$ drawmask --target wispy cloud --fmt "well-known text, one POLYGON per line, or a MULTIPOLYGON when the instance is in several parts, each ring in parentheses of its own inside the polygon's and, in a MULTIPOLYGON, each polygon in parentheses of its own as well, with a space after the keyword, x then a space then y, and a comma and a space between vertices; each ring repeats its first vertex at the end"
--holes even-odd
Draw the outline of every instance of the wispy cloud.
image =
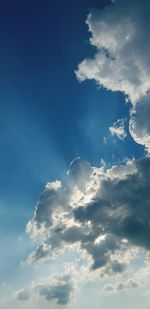
POLYGON ((126 119, 118 119, 117 121, 113 123, 113 125, 109 127, 109 130, 112 136, 116 136, 118 139, 123 140, 124 140, 124 139, 127 135, 127 134, 125 130, 125 123, 126 119))

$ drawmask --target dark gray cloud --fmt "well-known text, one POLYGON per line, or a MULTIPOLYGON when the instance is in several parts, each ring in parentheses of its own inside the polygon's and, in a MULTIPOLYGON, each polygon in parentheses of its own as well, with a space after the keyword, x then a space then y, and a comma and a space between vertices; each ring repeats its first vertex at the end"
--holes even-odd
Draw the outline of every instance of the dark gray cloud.
POLYGON ((37 234, 41 234, 41 236, 44 236, 44 233, 50 234, 50 229, 55 229, 55 233, 63 227, 63 220, 59 217, 62 211, 66 210, 66 213, 69 213, 69 209, 70 205, 69 205, 71 194, 72 196, 72 191, 75 187, 80 189, 84 191, 86 183, 89 179, 92 172, 92 168, 89 163, 84 160, 79 159, 81 158, 75 158, 71 163, 68 170, 66 178, 63 184, 59 181, 52 182, 47 184, 44 190, 36 207, 34 215, 31 221, 29 221, 27 227, 27 231, 35 236, 37 234), (57 223, 57 231, 56 228, 56 220, 59 221, 59 226, 57 223))
MULTIPOLYGON (((110 258, 112 253, 114 253, 116 249, 119 249, 119 245, 114 237, 110 235, 107 235, 106 237, 99 242, 97 243, 93 243, 91 240, 85 243, 82 242, 82 248, 86 249, 87 253, 91 255, 93 260, 92 269, 95 270, 99 268, 101 268, 107 265, 107 264, 111 264, 110 258)), ((117 272, 117 270, 113 269, 113 272, 117 272)))
POLYGON ((150 249, 150 223, 149 219, 150 213, 150 196, 149 192, 150 188, 150 182, 149 178, 150 172, 150 158, 148 157, 134 162, 136 170, 135 174, 130 174, 124 179, 111 179, 109 178, 101 182, 100 190, 101 196, 98 191, 94 200, 84 207, 77 207, 74 211, 74 215, 77 221, 84 222, 90 220, 93 226, 93 229, 98 227, 102 228, 104 233, 109 233, 128 240, 132 244, 145 247, 146 249, 150 249))
POLYGON ((38 288, 39 295, 44 297, 49 301, 55 300, 57 304, 62 305, 67 305, 70 301, 70 296, 73 290, 73 289, 72 285, 68 282, 66 283, 61 283, 50 287, 46 285, 40 286, 38 288))
POLYGON ((114 261, 112 264, 112 271, 115 273, 122 273, 125 269, 126 268, 125 264, 121 263, 117 262, 119 261, 114 261))
MULTIPOLYGON (((110 169, 100 168, 89 168, 89 164, 84 161, 75 161, 74 172, 76 167, 83 171, 86 165, 86 171, 91 170, 87 174, 87 178, 81 172, 82 178, 82 186, 78 187, 79 192, 76 191, 79 181, 72 182, 72 187, 69 198, 64 198, 68 193, 68 189, 63 191, 64 197, 63 201, 67 199, 68 205, 63 205, 62 215, 58 221, 54 222, 52 227, 49 221, 48 231, 50 228, 50 233, 45 240, 27 259, 26 263, 35 263, 39 261, 43 261, 53 259, 62 253, 71 246, 77 243, 81 251, 85 252, 91 257, 93 262, 91 266, 92 270, 103 268, 112 273, 120 273, 126 270, 128 261, 117 260, 116 252, 124 252, 133 246, 141 247, 147 250, 150 250, 150 195, 149 197, 150 183, 149 177, 150 173, 150 158, 146 157, 140 160, 127 162, 121 165, 114 166, 110 169), (71 200, 74 199, 73 207, 71 200), (126 242, 122 241, 126 238, 126 242), (81 167, 83 163, 83 170, 81 167), (66 215, 66 208, 68 211, 66 215)), ((59 201, 52 210, 50 214, 53 217, 54 212, 59 208, 59 201)), ((45 213, 45 208, 41 202, 38 210, 45 213)), ((38 219, 34 215, 32 223, 38 219)), ((42 228, 39 225, 39 230, 42 228)), ((70 176, 68 175, 68 182, 70 176)))

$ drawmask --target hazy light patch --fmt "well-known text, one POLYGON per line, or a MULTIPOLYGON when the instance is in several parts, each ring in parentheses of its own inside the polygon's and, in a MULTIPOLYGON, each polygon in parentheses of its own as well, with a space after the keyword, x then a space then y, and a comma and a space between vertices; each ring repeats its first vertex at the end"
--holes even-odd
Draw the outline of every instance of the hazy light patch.
POLYGON ((125 130, 125 123, 126 119, 120 119, 116 121, 113 125, 109 127, 109 130, 112 136, 116 136, 118 139, 123 140, 124 140, 127 135, 127 134, 125 130))

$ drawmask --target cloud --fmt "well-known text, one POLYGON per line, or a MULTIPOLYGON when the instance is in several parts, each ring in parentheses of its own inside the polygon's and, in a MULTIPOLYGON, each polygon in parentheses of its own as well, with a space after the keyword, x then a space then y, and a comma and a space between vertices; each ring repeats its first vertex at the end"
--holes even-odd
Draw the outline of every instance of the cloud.
POLYGON ((102 292, 112 293, 113 292, 118 292, 124 290, 128 290, 129 288, 129 290, 138 288, 139 286, 137 282, 133 280, 129 279, 131 280, 129 280, 126 282, 121 282, 116 285, 105 285, 102 290, 102 292))
POLYGON ((88 79, 93 79, 100 87, 104 87, 112 91, 119 91, 123 92, 132 105, 131 109, 130 132, 135 141, 145 146, 148 151, 150 151, 149 119, 148 118, 149 113, 150 97, 149 93, 150 89, 150 62, 149 58, 150 50, 150 43, 147 30, 150 26, 150 21, 149 17, 150 9, 150 3, 146 0, 141 2, 137 0, 128 1, 118 0, 116 2, 106 7, 102 10, 94 10, 89 14, 86 22, 91 34, 90 43, 96 47, 97 51, 93 59, 85 59, 80 63, 76 72, 77 78, 81 81, 88 79))
POLYGON ((103 291, 106 292, 113 292, 114 291, 114 287, 111 285, 107 285, 103 287, 103 291))
POLYGON ((119 263, 116 259, 112 264, 112 269, 114 273, 121 273, 125 270, 126 266, 122 263, 119 263))
POLYGON ((127 135, 127 134, 125 130, 125 119, 120 119, 116 121, 113 125, 109 127, 109 130, 112 136, 116 136, 118 139, 123 140, 127 135))
POLYGON ((132 163, 135 169, 133 173, 128 173, 128 166, 126 165, 127 176, 123 179, 119 176, 116 178, 110 178, 109 174, 113 177, 111 169, 105 172, 105 177, 102 181, 99 179, 100 183, 100 187, 93 201, 84 207, 77 207, 74 211, 75 218, 81 222, 84 222, 90 220, 93 227, 101 226, 104 231, 122 238, 126 238, 131 243, 135 245, 142 246, 148 249, 150 248, 149 227, 149 220, 148 220, 150 208, 149 207, 149 188, 150 184, 148 179, 150 170, 150 158, 143 158, 132 163))
POLYGON ((148 152, 150 152, 150 124, 149 120, 150 110, 150 95, 148 94, 141 98, 140 102, 136 104, 136 107, 131 109, 130 116, 130 118, 129 129, 132 136, 137 143, 142 144, 144 145, 148 152))
POLYGON ((42 237, 42 233, 47 232, 47 234, 49 233, 49 229, 52 225, 53 223, 53 219, 52 215, 55 208, 61 207, 62 202, 63 198, 61 188, 61 182, 56 180, 56 181, 51 183, 47 183, 47 184, 43 193, 41 196, 40 200, 37 205, 35 211, 33 219, 28 223, 27 227, 27 231, 30 232, 34 236, 40 231, 42 237))
POLYGON ((64 180, 63 187, 61 181, 56 180, 55 182, 49 183, 46 184, 44 191, 40 198, 39 202, 37 204, 32 220, 29 221, 27 225, 27 232, 34 237, 36 236, 47 237, 51 234, 51 229, 55 228, 55 234, 61 227, 62 229, 69 214, 70 207, 69 202, 70 204, 70 198, 73 194, 72 193, 72 188, 76 190, 77 194, 80 192, 80 188, 84 193, 84 187, 90 176, 92 172, 92 168, 89 163, 84 160, 79 159, 81 158, 75 158, 70 164, 69 169, 67 173, 67 181, 64 180), (57 230, 56 228, 57 224, 57 230))
POLYGON ((149 53, 150 45, 149 40, 146 40, 147 28, 149 24, 149 16, 147 13, 150 9, 150 5, 148 1, 143 1, 142 4, 137 0, 128 1, 118 0, 115 4, 108 6, 103 10, 98 11, 94 10, 89 14, 86 22, 92 35, 90 39, 91 44, 97 48, 97 52, 94 59, 86 59, 80 64, 77 72, 77 76, 80 80, 89 79, 95 79, 99 85, 102 85, 108 89, 115 91, 122 91, 130 98, 132 102, 136 102, 149 91, 150 78, 149 71, 149 53))
POLYGON ((58 305, 66 305, 71 302, 73 295, 74 288, 74 284, 72 279, 70 275, 65 274, 61 276, 55 276, 51 279, 52 278, 44 278, 41 282, 37 283, 34 283, 30 286, 26 288, 16 292, 16 298, 21 301, 27 301, 35 297, 36 296, 44 298, 48 301, 53 302, 51 301, 55 301, 58 305))
POLYGON ((17 294, 17 296, 18 300, 25 301, 29 300, 30 298, 30 292, 27 290, 24 289, 20 290, 17 294))
MULTIPOLYGON (((98 167, 92 166, 84 160, 77 158, 71 162, 64 180, 52 182, 47 184, 36 207, 33 217, 28 223, 26 229, 33 239, 37 238, 40 243, 26 259, 24 264, 30 264, 49 261, 72 249, 78 253, 78 272, 81 272, 81 259, 86 269, 86 278, 94 276, 114 276, 118 279, 132 267, 132 261, 138 256, 140 249, 145 259, 146 254, 150 249, 150 199, 149 195, 150 181, 150 156, 136 160, 127 160, 109 168, 103 164, 98 167)), ((91 36, 90 42, 98 49, 94 59, 85 59, 79 65, 76 73, 78 80, 92 79, 96 80, 97 84, 113 91, 122 91, 131 103, 129 126, 129 131, 136 142, 145 146, 148 152, 150 148, 149 101, 150 69, 149 61, 150 45, 145 36, 150 23, 149 19, 150 3, 144 0, 141 4, 138 0, 127 1, 119 0, 102 11, 94 11, 89 14, 87 22, 91 36)), ((57 304, 65 305, 70 302, 74 284, 70 277, 62 276, 53 282, 47 280, 19 292, 18 299, 26 301, 31 295, 36 294, 50 301, 56 300, 57 304)), ((125 119, 120 119, 109 128, 111 134, 123 140, 126 136, 124 124, 125 119)), ((123 283, 119 280, 114 288, 110 285, 103 289, 110 291, 135 288, 139 285, 136 280, 129 280, 123 283)))
MULTIPOLYGON (((84 256, 86 261, 90 258, 89 271, 96 271, 100 270, 104 273, 110 274, 123 273, 128 267, 128 265, 135 255, 134 248, 142 248, 145 250, 150 250, 150 231, 149 218, 150 214, 149 199, 149 191, 150 183, 149 179, 150 167, 150 158, 146 157, 140 160, 126 161, 120 165, 115 165, 108 169, 103 166, 98 168, 92 167, 84 161, 77 159, 71 165, 71 170, 74 170, 74 174, 76 175, 75 169, 77 168, 78 174, 86 165, 86 172, 90 170, 90 173, 81 173, 82 185, 81 184, 81 179, 75 179, 71 183, 70 189, 70 169, 68 172, 65 181, 62 185, 63 191, 63 199, 61 202, 61 213, 57 219, 48 221, 44 213, 47 208, 42 203, 38 203, 38 211, 42 214, 42 224, 45 224, 45 232, 42 231, 42 235, 44 234, 45 239, 26 259, 25 264, 37 263, 55 259, 67 250, 73 250, 77 251, 79 255, 84 256)), ((53 208, 51 206, 52 199, 50 197, 48 206, 44 193, 47 197, 47 189, 41 196, 50 210, 50 215, 53 219, 58 208, 59 210, 60 203, 53 208)), ((39 223, 39 218, 34 214, 33 218, 30 222, 37 227, 37 233, 41 233, 41 224, 37 224, 36 219, 39 223)), ((35 235, 33 229, 28 230, 32 237, 35 235)))

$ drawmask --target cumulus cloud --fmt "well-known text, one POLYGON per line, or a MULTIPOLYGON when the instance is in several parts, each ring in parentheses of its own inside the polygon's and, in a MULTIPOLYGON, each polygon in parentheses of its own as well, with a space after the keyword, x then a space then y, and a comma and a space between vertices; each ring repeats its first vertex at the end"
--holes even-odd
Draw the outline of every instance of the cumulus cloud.
POLYGON ((37 205, 35 211, 34 215, 33 220, 28 223, 27 227, 27 231, 31 232, 31 234, 36 235, 40 229, 42 235, 42 231, 47 233, 49 232, 49 228, 51 227, 53 223, 53 219, 52 215, 55 208, 57 207, 57 208, 61 207, 61 205, 63 198, 61 188, 61 182, 59 181, 54 181, 56 182, 49 183, 47 184, 43 193, 41 196, 40 200, 37 205))
POLYGON ((150 110, 150 95, 148 94, 141 98, 141 100, 136 105, 136 107, 131 109, 130 116, 129 129, 131 134, 136 142, 144 145, 148 152, 150 152, 150 124, 149 120, 150 110))
MULTIPOLYGON (((92 166, 84 160, 77 158, 71 162, 65 178, 62 182, 58 181, 47 184, 36 207, 33 217, 28 223, 26 229, 32 238, 37 238, 41 241, 37 248, 28 256, 24 263, 29 264, 49 261, 70 250, 76 250, 80 258, 88 261, 86 271, 90 278, 94 274, 119 277, 126 273, 141 249, 144 254, 150 250, 150 198, 149 194, 150 184, 150 156, 137 160, 125 160, 122 164, 114 165, 110 168, 103 164, 99 167, 92 166)), ((114 91, 122 91, 131 103, 129 127, 130 132, 136 142, 145 146, 148 151, 150 150, 149 100, 150 70, 149 59, 150 47, 149 40, 144 40, 149 26, 150 3, 145 0, 141 3, 137 0, 127 1, 119 0, 102 11, 94 11, 89 14, 87 22, 91 36, 90 42, 98 49, 94 59, 86 59, 80 63, 76 72, 77 78, 81 81, 88 79, 94 79, 101 86, 114 91)), ((55 300, 57 304, 66 305, 71 299, 73 285, 70 277, 61 277, 54 282, 43 281, 26 290, 21 290, 18 295, 19 299, 24 301, 30 298, 30 294, 37 294, 51 301, 55 300)), ((111 134, 121 139, 126 138, 124 119, 120 119, 109 128, 111 134)), ((110 285, 105 288, 106 291, 120 290, 138 287, 137 281, 129 280, 125 282, 117 283, 114 288, 110 285)))
MULTIPOLYGON (((89 270, 92 271, 102 270, 108 274, 117 274, 125 272, 128 265, 133 258, 135 253, 131 251, 136 247, 150 250, 150 230, 149 217, 150 213, 149 200, 149 192, 150 184, 149 180, 150 166, 150 158, 148 157, 140 160, 126 161, 121 165, 112 167, 108 169, 105 167, 92 167, 87 163, 79 159, 75 160, 71 165, 71 170, 77 169, 79 174, 85 166, 84 175, 81 173, 83 181, 81 186, 81 179, 78 184, 77 178, 72 181, 72 188, 68 189, 70 184, 70 169, 65 180, 66 189, 62 184, 64 198, 61 202, 61 215, 57 220, 50 221, 48 226, 47 216, 43 213, 49 208, 51 218, 59 207, 60 203, 56 204, 54 209, 51 207, 52 199, 48 200, 42 197, 46 203, 47 207, 38 202, 39 212, 43 212, 42 221, 42 228, 38 218, 35 214, 30 224, 36 225, 39 234, 44 233, 45 240, 27 258, 25 263, 29 264, 48 261, 71 249, 77 250, 80 255, 90 259, 89 270), (43 232, 43 223, 50 233, 43 232)), ((28 232, 34 237, 34 231, 32 228, 28 232)), ((45 189, 43 194, 48 195, 45 189)), ((51 187, 49 183, 51 193, 51 187)))
POLYGON ((45 298, 46 300, 51 302, 54 301, 59 305, 66 305, 72 300, 74 289, 74 283, 70 275, 66 274, 65 274, 61 276, 56 275, 52 278, 46 278, 37 283, 34 283, 30 286, 24 289, 20 290, 16 292, 16 298, 21 301, 27 301, 33 298, 38 296, 39 297, 45 298))
POLYGON ((118 139, 123 140, 127 135, 126 131, 125 130, 125 119, 118 119, 113 125, 109 127, 109 130, 112 136, 116 136, 118 139))
POLYGON ((147 30, 150 26, 150 21, 149 17, 150 11, 150 5, 149 1, 145 0, 141 2, 137 0, 128 1, 118 0, 116 2, 106 7, 102 10, 94 10, 89 14, 86 22, 89 28, 91 34, 90 43, 96 47, 97 51, 93 59, 85 59, 80 63, 76 72, 77 78, 81 81, 88 79, 94 79, 100 87, 101 86, 112 91, 122 91, 132 104, 131 113, 130 132, 135 141, 145 146, 150 151, 149 124, 149 118, 148 120, 150 101, 150 97, 149 93, 150 87, 150 62, 149 58, 150 48, 150 43, 148 38, 147 40, 147 30))
MULTIPOLYGON (((63 226, 68 219, 70 208, 70 199, 73 195, 71 190, 74 190, 74 194, 80 195, 82 189, 82 194, 84 193, 84 189, 85 185, 89 178, 92 171, 92 168, 89 163, 84 160, 79 159, 81 158, 77 158, 71 162, 69 169, 67 173, 67 180, 62 186, 61 182, 57 180, 54 182, 46 184, 44 191, 40 198, 39 202, 37 204, 33 218, 28 222, 27 227, 27 232, 34 236, 48 237, 51 233, 51 229, 55 229, 56 235, 58 230, 63 228, 63 226), (57 229, 55 228, 57 224, 57 229)), ((73 198, 72 201, 73 204, 73 198)))
POLYGON ((134 174, 127 174, 124 179, 118 178, 110 178, 109 174, 111 170, 106 172, 105 177, 100 183, 100 187, 94 200, 85 207, 77 207, 74 211, 75 218, 81 222, 84 221, 90 220, 93 225, 100 226, 108 233, 121 237, 125 238, 131 243, 136 245, 143 246, 149 249, 150 244, 149 233, 149 222, 146 218, 149 214, 149 190, 150 184, 148 179, 150 170, 150 158, 144 158, 140 160, 133 161, 133 165, 135 168, 134 174))

